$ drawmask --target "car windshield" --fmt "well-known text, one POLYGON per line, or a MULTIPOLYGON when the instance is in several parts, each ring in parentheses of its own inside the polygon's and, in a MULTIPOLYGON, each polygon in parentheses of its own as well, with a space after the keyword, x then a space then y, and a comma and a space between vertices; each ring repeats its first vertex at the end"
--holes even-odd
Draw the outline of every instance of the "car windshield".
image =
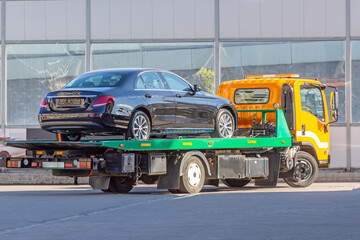
POLYGON ((65 88, 85 88, 104 87, 114 87, 118 85, 123 76, 121 74, 107 73, 96 73, 98 74, 84 75, 80 76, 76 78, 64 87, 65 88))

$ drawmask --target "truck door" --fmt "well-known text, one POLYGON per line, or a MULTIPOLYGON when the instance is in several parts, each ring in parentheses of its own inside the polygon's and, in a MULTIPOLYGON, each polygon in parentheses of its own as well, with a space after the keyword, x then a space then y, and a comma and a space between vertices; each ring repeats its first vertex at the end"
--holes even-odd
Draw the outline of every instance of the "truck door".
POLYGON ((294 130, 295 128, 295 115, 294 108, 295 110, 294 101, 293 88, 288 84, 284 84, 282 87, 281 103, 281 107, 284 113, 287 124, 289 128, 289 130, 294 130))
POLYGON ((311 143, 315 149, 317 153, 319 160, 328 160, 329 142, 329 135, 327 123, 328 121, 327 113, 327 109, 324 103, 326 102, 324 93, 319 86, 307 84, 300 85, 301 110, 298 108, 300 115, 296 120, 300 120, 300 124, 297 124, 296 135, 296 140, 300 142, 304 142, 311 143))

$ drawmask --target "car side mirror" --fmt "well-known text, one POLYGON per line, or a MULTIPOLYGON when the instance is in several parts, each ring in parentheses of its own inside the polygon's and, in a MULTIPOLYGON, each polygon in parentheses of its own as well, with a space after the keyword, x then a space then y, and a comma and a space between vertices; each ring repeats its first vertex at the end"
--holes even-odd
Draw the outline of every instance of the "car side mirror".
POLYGON ((331 92, 330 97, 330 104, 331 112, 330 110, 331 120, 334 122, 336 122, 338 119, 339 114, 338 109, 338 93, 336 89, 334 90, 336 91, 331 92))
POLYGON ((200 92, 201 91, 201 87, 199 85, 195 84, 194 85, 194 92, 200 92))

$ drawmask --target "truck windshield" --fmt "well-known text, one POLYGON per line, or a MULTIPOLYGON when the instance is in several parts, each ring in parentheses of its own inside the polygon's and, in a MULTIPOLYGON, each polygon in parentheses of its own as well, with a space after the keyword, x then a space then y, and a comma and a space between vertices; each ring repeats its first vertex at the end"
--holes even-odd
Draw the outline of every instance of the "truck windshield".
POLYGON ((301 85, 300 87, 301 103, 302 110, 310 113, 315 116, 320 120, 324 122, 325 122, 324 107, 322 95, 320 88, 310 85, 301 85))

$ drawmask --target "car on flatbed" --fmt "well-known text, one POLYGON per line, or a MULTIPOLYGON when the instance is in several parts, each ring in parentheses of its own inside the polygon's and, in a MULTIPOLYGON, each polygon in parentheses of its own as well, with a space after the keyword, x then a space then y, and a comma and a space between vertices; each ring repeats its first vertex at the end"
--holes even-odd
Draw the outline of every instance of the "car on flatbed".
POLYGON ((209 93, 203 92, 199 86, 191 84, 175 74, 168 71, 156 69, 139 69, 111 69, 88 72, 76 78, 60 90, 48 93, 42 100, 38 117, 39 123, 42 129, 59 134, 61 139, 65 141, 78 141, 83 135, 116 135, 125 134, 125 139, 147 140, 152 136, 165 136, 170 134, 189 135, 209 133, 214 137, 231 138, 237 127, 237 114, 233 102, 209 93))

